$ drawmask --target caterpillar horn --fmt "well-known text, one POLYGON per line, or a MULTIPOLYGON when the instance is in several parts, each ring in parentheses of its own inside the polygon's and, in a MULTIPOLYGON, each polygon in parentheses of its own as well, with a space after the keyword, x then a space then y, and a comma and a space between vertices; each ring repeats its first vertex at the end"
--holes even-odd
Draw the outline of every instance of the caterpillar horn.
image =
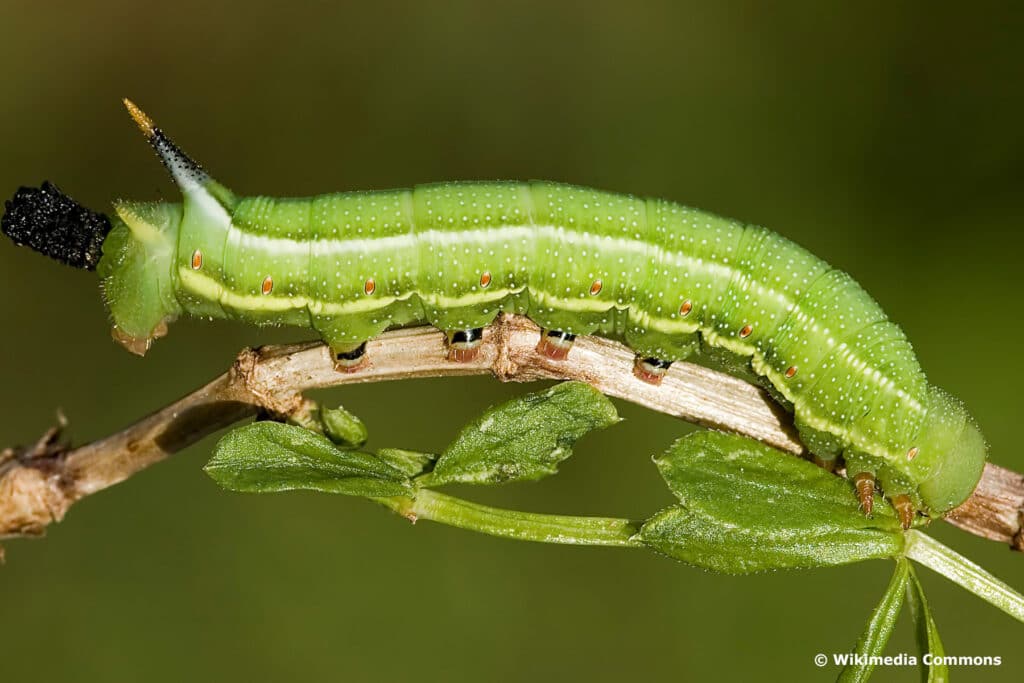
POLYGON ((151 145, 188 202, 193 201, 204 206, 208 210, 213 209, 209 202, 214 201, 223 210, 230 210, 237 202, 235 195, 227 188, 212 179, 202 166, 187 155, 164 133, 142 109, 126 97, 123 102, 130 115, 151 145))

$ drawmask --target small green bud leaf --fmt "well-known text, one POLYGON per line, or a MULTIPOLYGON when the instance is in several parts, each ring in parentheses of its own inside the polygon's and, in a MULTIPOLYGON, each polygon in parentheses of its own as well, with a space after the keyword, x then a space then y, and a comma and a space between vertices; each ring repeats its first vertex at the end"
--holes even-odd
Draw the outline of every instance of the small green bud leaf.
POLYGON ((845 667, 836 680, 840 683, 860 683, 869 679, 875 666, 868 661, 872 657, 880 657, 884 652, 885 647, 894 629, 907 590, 909 573, 909 561, 901 557, 897 562, 896 570, 880 602, 872 613, 871 617, 859 639, 853 652, 851 662, 845 667))
POLYGON ((231 431, 218 443, 213 457, 204 469, 220 486, 233 491, 262 493, 299 489, 373 497, 407 496, 412 494, 412 485, 402 472, 369 454, 339 448, 322 435, 300 427, 272 422, 258 422, 231 431))
POLYGON ((343 447, 358 448, 364 445, 368 438, 368 431, 365 425, 359 418, 342 407, 332 408, 320 408, 320 419, 323 425, 325 435, 334 443, 343 447))
POLYGON ((681 503, 656 514, 642 527, 639 539, 656 550, 683 561, 718 572, 740 574, 773 569, 837 565, 872 558, 896 557, 903 550, 904 536, 892 510, 878 501, 873 519, 864 515, 849 483, 808 462, 747 438, 704 430, 678 440, 666 453, 655 460, 664 479, 681 503))
POLYGON ((564 382, 546 390, 526 395, 490 409, 463 429, 454 442, 450 444, 436 464, 428 485, 456 482, 488 484, 539 479, 557 472, 558 464, 570 456, 573 444, 587 432, 615 424, 620 419, 610 400, 591 386, 581 382, 564 382))
POLYGON ((909 581, 906 589, 906 593, 911 613, 915 623, 915 628, 919 650, 922 656, 920 660, 921 678, 928 683, 948 683, 949 679, 948 667, 942 662, 945 652, 932 614, 921 584, 911 564, 909 572, 909 581), (924 653, 931 653, 930 664, 924 661, 924 653))
POLYGON ((376 453, 377 457, 410 477, 414 477, 420 474, 439 457, 435 454, 392 448, 381 448, 376 453))

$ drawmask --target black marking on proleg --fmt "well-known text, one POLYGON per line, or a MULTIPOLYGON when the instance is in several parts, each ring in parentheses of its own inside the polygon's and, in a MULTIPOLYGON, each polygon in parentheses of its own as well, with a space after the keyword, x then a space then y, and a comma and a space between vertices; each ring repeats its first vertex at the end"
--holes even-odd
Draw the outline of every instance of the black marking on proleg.
POLYGON ((37 252, 70 266, 87 270, 94 270, 102 254, 102 245, 111 228, 110 220, 104 214, 91 211, 66 195, 50 182, 44 181, 40 188, 20 187, 12 198, 5 202, 5 210, 0 226, 3 232, 19 246, 26 246, 37 252))
POLYGON ((470 344, 482 340, 483 336, 483 328, 474 328, 466 330, 461 330, 453 332, 451 336, 451 344, 470 344))
POLYGON ((673 362, 652 357, 640 358, 638 357, 634 365, 634 375, 639 379, 650 384, 659 385, 673 362))
POLYGON ((351 362, 359 359, 366 353, 366 343, 364 342, 351 351, 341 352, 336 354, 336 359, 340 361, 351 362))
POLYGON ((562 331, 558 330, 549 330, 545 333, 547 337, 555 338, 560 341, 567 342, 572 342, 576 339, 576 335, 562 331))
POLYGON ((476 359, 482 346, 483 336, 483 328, 474 328, 449 332, 448 359, 452 361, 466 363, 476 359))
POLYGON ((576 336, 573 334, 558 330, 544 329, 541 334, 541 338, 536 348, 537 352, 546 357, 556 361, 561 361, 566 359, 574 343, 576 336))

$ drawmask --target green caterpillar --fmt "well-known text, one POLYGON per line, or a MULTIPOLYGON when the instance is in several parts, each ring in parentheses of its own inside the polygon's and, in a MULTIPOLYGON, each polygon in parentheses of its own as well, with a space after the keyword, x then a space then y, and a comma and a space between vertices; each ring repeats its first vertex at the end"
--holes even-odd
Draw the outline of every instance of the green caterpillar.
POLYGON ((177 316, 188 315, 313 328, 330 346, 342 370, 358 369, 363 343, 388 328, 426 322, 448 332, 453 362, 471 358, 483 328, 503 311, 527 315, 545 330, 537 350, 559 359, 569 352, 574 335, 594 333, 622 339, 637 353, 636 376, 656 384, 671 363, 703 352, 740 361, 733 366, 753 372, 792 413, 802 438, 815 457, 830 463, 842 455, 868 513, 877 481, 909 527, 915 510, 937 516, 963 502, 977 485, 987 455, 983 437, 962 404, 927 382, 904 334, 853 280, 777 234, 672 203, 546 182, 446 183, 392 191, 341 193, 308 198, 237 197, 184 155, 136 106, 125 103, 181 189, 183 203, 120 203, 98 267, 117 340, 141 355, 177 316))

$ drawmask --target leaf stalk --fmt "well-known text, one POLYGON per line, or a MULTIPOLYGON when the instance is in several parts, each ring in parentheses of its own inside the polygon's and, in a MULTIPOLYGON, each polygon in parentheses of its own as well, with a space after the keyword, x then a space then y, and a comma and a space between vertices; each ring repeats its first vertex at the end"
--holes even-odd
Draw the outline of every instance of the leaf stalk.
POLYGON ((574 545, 620 547, 644 547, 635 537, 640 525, 628 519, 561 515, 533 513, 491 507, 427 489, 420 489, 415 498, 403 497, 379 498, 375 500, 413 522, 424 519, 464 529, 515 540, 574 545))
POLYGON ((906 531, 905 556, 926 566, 1024 623, 1024 597, 1018 593, 1008 585, 968 559, 931 537, 916 530, 906 531))

